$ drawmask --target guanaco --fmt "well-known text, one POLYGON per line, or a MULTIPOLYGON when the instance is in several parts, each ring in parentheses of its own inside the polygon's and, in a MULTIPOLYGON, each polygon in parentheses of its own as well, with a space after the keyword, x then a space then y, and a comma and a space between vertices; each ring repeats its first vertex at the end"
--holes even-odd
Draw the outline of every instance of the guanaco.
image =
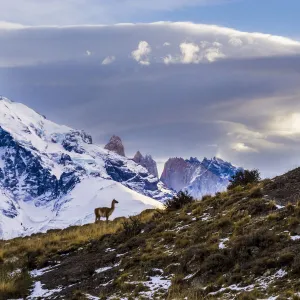
POLYGON ((109 217, 113 212, 115 208, 115 204, 120 203, 117 200, 113 199, 112 201, 111 208, 107 207, 101 207, 97 208, 94 210, 95 214, 95 222, 96 224, 99 219, 99 222, 101 217, 105 217, 106 218, 106 222, 108 222, 108 219, 109 217))

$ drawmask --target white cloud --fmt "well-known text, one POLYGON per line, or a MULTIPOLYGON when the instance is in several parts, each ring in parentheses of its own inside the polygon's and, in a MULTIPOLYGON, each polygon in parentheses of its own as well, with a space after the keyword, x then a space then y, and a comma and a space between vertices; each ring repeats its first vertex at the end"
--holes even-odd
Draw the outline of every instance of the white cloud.
POLYGON ((102 60, 113 53, 118 59, 118 63, 128 60, 129 56, 141 64, 147 65, 155 63, 163 63, 167 64, 182 63, 187 64, 191 63, 214 62, 220 59, 232 58, 239 59, 255 57, 268 57, 277 55, 300 54, 300 43, 287 38, 258 33, 241 32, 233 29, 203 24, 158 22, 149 24, 120 24, 109 26, 99 25, 95 26, 35 27, 15 27, 8 25, 0 28, 0 39, 1 45, 0 66, 24 65, 69 60, 77 61, 83 58, 81 53, 92 54, 94 59, 102 60), (57 41, 61 47, 54 48, 50 46, 57 41), (243 43, 242 47, 237 47, 239 38, 243 43), (21 53, 13 50, 18 48, 22 48, 21 53), (45 43, 39 43, 42 36, 45 43), (170 45, 161 47, 165 42, 170 45), (82 35, 86 38, 77 38, 82 35), (138 45, 136 50, 132 51, 138 45), (22 36, 21 40, 18 36, 22 36))
POLYGON ((86 50, 86 54, 87 56, 91 56, 92 54, 92 52, 88 50, 86 50))
POLYGON ((213 62, 217 60, 225 57, 221 50, 223 45, 219 42, 215 42, 211 43, 207 41, 202 41, 198 44, 192 43, 188 43, 184 42, 179 45, 180 50, 181 54, 173 55, 169 54, 162 59, 165 64, 177 63, 190 64, 192 63, 197 64, 201 62, 213 62))
POLYGON ((107 65, 112 63, 116 60, 115 56, 108 56, 102 61, 102 65, 107 65))
POLYGON ((236 143, 232 145, 232 149, 238 152, 258 152, 257 150, 249 146, 244 143, 239 142, 237 143, 236 143))
POLYGON ((230 38, 228 42, 229 44, 235 47, 241 47, 243 44, 242 40, 239 38, 234 36, 230 38))
POLYGON ((193 63, 198 63, 201 59, 199 55, 200 48, 199 47, 199 46, 193 43, 184 43, 180 44, 180 50, 182 54, 181 61, 183 63, 188 63, 186 64, 193 63))
POLYGON ((172 45, 168 42, 166 42, 162 45, 165 47, 172 45))
POLYGON ((274 116, 270 122, 270 129, 273 134, 282 135, 282 136, 291 137, 300 137, 300 112, 289 112, 289 113, 282 115, 274 116))
POLYGON ((217 60, 217 59, 224 58, 225 56, 221 51, 219 48, 213 47, 211 47, 207 49, 206 48, 204 56, 209 62, 213 62, 217 60))
POLYGON ((150 60, 149 56, 152 50, 151 49, 150 45, 145 41, 140 41, 136 50, 132 51, 131 56, 132 54, 133 59, 135 60, 142 65, 150 65, 150 60))

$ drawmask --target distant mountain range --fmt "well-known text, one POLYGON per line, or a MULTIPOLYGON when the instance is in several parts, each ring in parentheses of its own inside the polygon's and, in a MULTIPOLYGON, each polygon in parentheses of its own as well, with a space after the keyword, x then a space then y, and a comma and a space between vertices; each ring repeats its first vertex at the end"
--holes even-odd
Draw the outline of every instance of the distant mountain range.
POLYGON ((132 159, 125 156, 125 149, 120 137, 114 135, 104 148, 94 144, 91 136, 83 131, 59 125, 50 121, 25 105, 2 98, 0 102, 0 238, 9 238, 55 228, 62 228, 72 225, 81 225, 94 221, 94 208, 101 206, 110 206, 111 201, 114 197, 120 202, 111 218, 137 214, 146 208, 161 207, 163 202, 181 190, 187 190, 193 197, 200 198, 206 194, 214 194, 219 191, 225 190, 231 177, 238 169, 229 163, 217 158, 200 160, 193 158, 186 160, 182 158, 172 158, 167 161, 160 180, 156 163, 150 155, 143 156, 138 150, 132 159))

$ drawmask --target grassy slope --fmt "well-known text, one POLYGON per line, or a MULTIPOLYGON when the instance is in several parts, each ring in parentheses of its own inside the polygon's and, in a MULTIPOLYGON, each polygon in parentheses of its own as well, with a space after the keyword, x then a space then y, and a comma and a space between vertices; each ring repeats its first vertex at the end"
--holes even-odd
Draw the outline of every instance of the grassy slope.
POLYGON ((280 296, 276 299, 300 299, 300 239, 293 240, 293 235, 300 234, 300 204, 297 200, 300 181, 300 170, 297 169, 272 181, 266 180, 255 186, 238 187, 234 190, 198 201, 188 205, 179 210, 166 212, 145 211, 141 216, 142 223, 135 233, 130 225, 125 233, 120 219, 108 224, 101 223, 1 242, 0 259, 2 259, 0 278, 0 295, 19 297, 26 294, 32 281, 41 281, 45 289, 52 290, 59 286, 63 289, 47 298, 85 299, 87 293, 105 299, 131 299, 194 299, 266 299, 271 296, 280 296), (30 279, 26 271, 51 265, 57 265, 41 276, 30 279), (23 271, 9 277, 9 272, 18 269, 23 271), (285 207, 279 209, 278 203, 285 207))

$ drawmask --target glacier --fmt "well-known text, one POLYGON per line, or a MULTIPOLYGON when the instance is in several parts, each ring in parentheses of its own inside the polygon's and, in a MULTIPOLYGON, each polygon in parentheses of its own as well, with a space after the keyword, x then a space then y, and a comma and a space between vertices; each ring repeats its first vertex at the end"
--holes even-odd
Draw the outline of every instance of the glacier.
POLYGON ((74 225, 83 225, 94 221, 94 207, 109 206, 114 197, 120 202, 111 218, 137 214, 148 208, 162 208, 163 202, 174 195, 173 191, 168 188, 155 176, 149 173, 144 167, 125 157, 94 144, 91 136, 82 130, 77 130, 52 122, 42 115, 24 105, 2 97, 0 101, 0 238, 7 239, 39 232, 44 232, 50 229, 63 228, 74 225))

